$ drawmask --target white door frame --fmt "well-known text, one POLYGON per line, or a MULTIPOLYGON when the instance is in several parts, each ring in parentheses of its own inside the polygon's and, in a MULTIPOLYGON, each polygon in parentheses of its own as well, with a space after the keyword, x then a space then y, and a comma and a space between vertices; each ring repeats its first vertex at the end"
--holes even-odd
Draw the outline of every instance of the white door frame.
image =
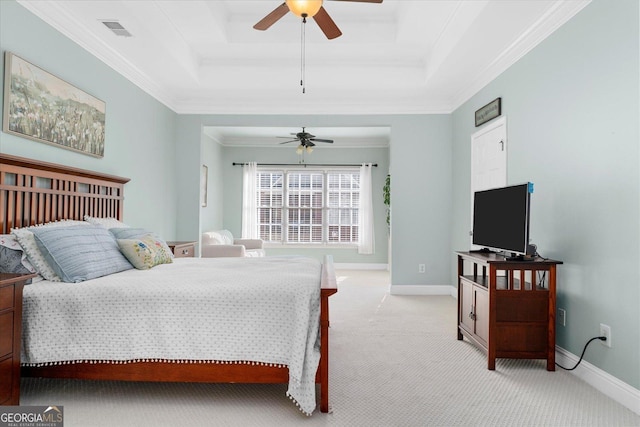
POLYGON ((472 243, 473 216, 474 202, 474 192, 507 185, 507 116, 502 116, 492 121, 471 135, 471 151, 470 190, 471 210, 469 236, 470 249, 480 249, 472 243), (478 157, 486 154, 487 159, 492 162, 482 162, 478 157), (478 144, 485 144, 484 150, 477 150, 478 144), (479 179, 490 175, 489 179, 479 179))

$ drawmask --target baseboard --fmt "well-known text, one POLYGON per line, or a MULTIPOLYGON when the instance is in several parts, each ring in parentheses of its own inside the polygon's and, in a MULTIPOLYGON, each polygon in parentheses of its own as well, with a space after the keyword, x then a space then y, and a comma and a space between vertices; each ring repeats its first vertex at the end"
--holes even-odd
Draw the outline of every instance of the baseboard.
POLYGON ((355 270, 389 270, 388 264, 384 263, 334 263, 334 269, 355 270))
MULTIPOLYGON (((596 389, 629 409, 640 416, 640 390, 636 389, 628 384, 587 362, 583 360, 577 368, 570 372, 596 389)), ((556 362, 566 367, 573 367, 578 362, 579 357, 556 345, 556 362)))
POLYGON ((457 289, 448 285, 390 285, 390 294, 393 295, 443 295, 450 296, 457 295, 457 289))

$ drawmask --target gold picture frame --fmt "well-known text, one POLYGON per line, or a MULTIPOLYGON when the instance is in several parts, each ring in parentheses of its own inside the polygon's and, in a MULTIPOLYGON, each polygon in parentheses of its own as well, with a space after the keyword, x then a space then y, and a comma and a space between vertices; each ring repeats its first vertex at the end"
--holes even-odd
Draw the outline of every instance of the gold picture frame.
POLYGON ((104 157, 106 106, 104 102, 33 64, 10 52, 5 52, 5 70, 3 132, 97 157, 104 157))

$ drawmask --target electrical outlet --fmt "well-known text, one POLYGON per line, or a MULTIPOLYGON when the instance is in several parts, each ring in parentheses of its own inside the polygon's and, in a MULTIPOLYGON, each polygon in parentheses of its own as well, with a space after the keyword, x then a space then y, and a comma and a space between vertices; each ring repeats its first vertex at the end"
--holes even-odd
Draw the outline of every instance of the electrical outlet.
POLYGON ((421 273, 425 273, 426 269, 426 265, 424 264, 419 264, 418 267, 418 272, 421 273))
POLYGON ((559 308, 558 311, 558 324, 561 326, 566 326, 566 310, 561 308, 559 308))
POLYGON ((605 341, 600 340, 601 344, 610 348, 612 347, 611 330, 610 326, 601 323, 600 326, 600 335, 598 336, 602 336, 607 337, 605 341))

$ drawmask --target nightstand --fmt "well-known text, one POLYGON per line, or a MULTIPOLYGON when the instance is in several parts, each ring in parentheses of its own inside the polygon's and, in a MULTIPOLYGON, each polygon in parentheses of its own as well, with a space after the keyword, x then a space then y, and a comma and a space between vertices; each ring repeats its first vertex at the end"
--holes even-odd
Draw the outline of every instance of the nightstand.
POLYGON ((23 287, 28 280, 36 276, 35 274, 18 274, 0 273, 0 405, 18 405, 20 398, 20 365, 22 318, 22 299, 23 287))
POLYGON ((168 241, 167 244, 172 251, 174 255, 174 257, 178 258, 185 257, 195 257, 195 249, 196 241, 168 241))

